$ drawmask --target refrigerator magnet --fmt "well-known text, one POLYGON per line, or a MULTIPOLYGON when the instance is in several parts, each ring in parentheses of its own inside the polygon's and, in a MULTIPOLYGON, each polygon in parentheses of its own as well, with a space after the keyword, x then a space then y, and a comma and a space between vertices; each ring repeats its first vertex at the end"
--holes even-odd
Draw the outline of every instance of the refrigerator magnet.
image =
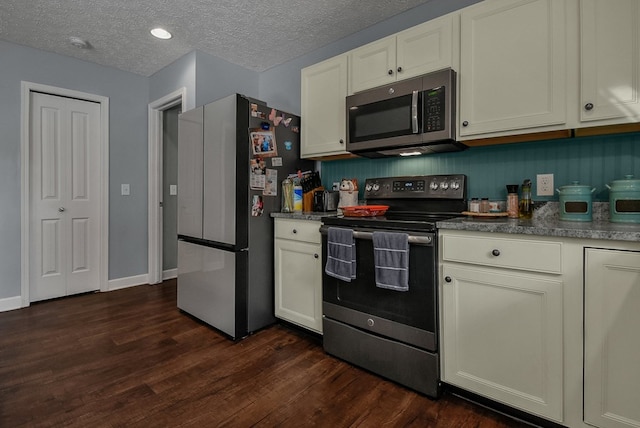
POLYGON ((271 169, 266 169, 266 175, 265 173, 266 180, 265 187, 263 191, 263 196, 277 196, 278 179, 277 178, 278 175, 277 170, 271 169))
POLYGON ((257 217, 262 216, 263 212, 263 203, 262 196, 258 195, 254 195, 253 197, 253 201, 252 205, 251 214, 253 217, 257 217))
POLYGON ((290 141, 286 141, 284 142, 285 150, 290 151, 292 149, 293 143, 290 141))
POLYGON ((253 103, 250 104, 251 116, 254 117, 258 117, 258 108, 257 104, 253 103))
MULTIPOLYGON (((272 163, 271 166, 274 167, 278 167, 282 166, 282 158, 280 157, 272 157, 271 159, 272 163)), ((286 148, 286 143, 288 142, 285 142, 285 146, 286 148)))
POLYGON ((250 138, 253 156, 270 157, 277 156, 277 149, 275 136, 272 130, 251 129, 250 132, 250 138))

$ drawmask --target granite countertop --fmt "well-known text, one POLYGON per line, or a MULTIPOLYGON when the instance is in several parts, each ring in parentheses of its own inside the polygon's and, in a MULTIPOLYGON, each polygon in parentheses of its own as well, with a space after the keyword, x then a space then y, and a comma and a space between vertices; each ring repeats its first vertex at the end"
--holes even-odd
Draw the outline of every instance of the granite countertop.
POLYGON ((337 211, 330 211, 328 212, 309 212, 289 213, 273 212, 270 214, 272 218, 281 218, 299 220, 307 220, 320 221, 324 217, 337 216, 337 211))
POLYGON ((612 223, 608 221, 608 203, 593 203, 593 222, 563 221, 559 219, 558 202, 549 202, 535 211, 532 220, 509 219, 505 217, 493 218, 461 217, 438 222, 437 227, 441 229, 517 234, 549 236, 574 238, 611 240, 640 242, 640 224, 622 223, 612 223))

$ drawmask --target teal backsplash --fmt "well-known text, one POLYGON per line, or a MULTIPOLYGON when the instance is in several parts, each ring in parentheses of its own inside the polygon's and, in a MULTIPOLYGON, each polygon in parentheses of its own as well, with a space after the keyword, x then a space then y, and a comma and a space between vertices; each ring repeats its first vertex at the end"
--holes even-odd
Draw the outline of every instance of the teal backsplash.
MULTIPOLYGON (((462 152, 450 153, 404 158, 367 159, 363 158, 322 162, 321 173, 323 185, 328 188, 342 178, 357 178, 360 184, 367 178, 408 175, 463 174, 468 175, 468 197, 487 197, 493 199, 506 199, 506 184, 521 184, 524 179, 530 178, 534 184, 533 193, 534 200, 558 200, 557 192, 553 197, 540 197, 535 194, 536 174, 553 173, 555 188, 577 181, 596 188, 593 197, 594 201, 608 201, 608 190, 605 185, 630 173, 640 178, 640 133, 574 138, 470 148, 462 152)), ((364 195, 360 185, 360 199, 364 195)))

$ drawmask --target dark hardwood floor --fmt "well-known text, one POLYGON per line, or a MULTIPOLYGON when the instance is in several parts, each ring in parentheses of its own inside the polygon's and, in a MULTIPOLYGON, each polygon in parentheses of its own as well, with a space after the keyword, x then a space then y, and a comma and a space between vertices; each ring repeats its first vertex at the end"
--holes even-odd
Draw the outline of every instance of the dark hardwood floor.
POLYGON ((28 308, 0 313, 0 427, 175 427, 179 426, 340 427, 515 427, 523 424, 447 393, 439 400, 432 400, 325 354, 319 339, 283 325, 275 325, 234 343, 212 329, 176 309, 176 282, 168 281, 160 285, 142 286, 106 293, 89 294, 34 304, 28 308))

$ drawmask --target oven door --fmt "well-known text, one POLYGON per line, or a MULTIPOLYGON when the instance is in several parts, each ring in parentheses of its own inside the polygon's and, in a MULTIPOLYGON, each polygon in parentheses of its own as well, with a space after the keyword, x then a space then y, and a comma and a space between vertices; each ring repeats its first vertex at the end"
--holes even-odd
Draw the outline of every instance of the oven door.
MULTIPOLYGON (((323 273, 323 314, 327 318, 339 321, 360 329, 433 352, 437 351, 437 314, 436 237, 435 233, 417 232, 409 232, 409 291, 403 292, 380 288, 375 285, 374 252, 371 237, 371 229, 353 229, 356 242, 356 261, 357 265, 356 278, 350 282, 345 282, 323 273)), ((327 229, 325 225, 321 230, 323 234, 323 266, 326 266, 327 254, 327 229)))

